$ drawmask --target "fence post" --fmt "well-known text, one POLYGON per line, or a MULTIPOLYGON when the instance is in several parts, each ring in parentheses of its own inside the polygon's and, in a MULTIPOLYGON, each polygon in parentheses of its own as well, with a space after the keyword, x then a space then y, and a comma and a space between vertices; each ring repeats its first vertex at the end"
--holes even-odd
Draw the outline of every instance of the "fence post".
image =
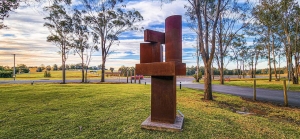
POLYGON ((284 93, 284 106, 288 106, 288 100, 287 93, 286 80, 284 80, 283 83, 283 87, 284 91, 283 89, 284 93))
POLYGON ((256 101, 256 79, 254 79, 253 86, 253 100, 256 101))

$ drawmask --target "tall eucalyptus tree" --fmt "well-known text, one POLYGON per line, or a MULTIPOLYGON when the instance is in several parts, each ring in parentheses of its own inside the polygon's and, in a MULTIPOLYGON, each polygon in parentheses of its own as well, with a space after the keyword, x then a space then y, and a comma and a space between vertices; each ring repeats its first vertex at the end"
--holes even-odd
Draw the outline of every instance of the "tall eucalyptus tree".
POLYGON ((74 13, 72 18, 73 22, 73 28, 74 28, 72 44, 72 48, 74 48, 74 50, 79 56, 81 60, 82 80, 82 82, 87 82, 87 71, 89 64, 90 63, 92 54, 98 49, 96 44, 95 46, 91 38, 93 38, 93 40, 98 39, 98 37, 89 32, 87 25, 84 20, 84 16, 82 12, 76 9, 74 9, 74 13))
POLYGON ((50 34, 47 38, 47 42, 52 42, 60 49, 59 53, 61 54, 62 64, 62 82, 64 85, 66 78, 66 74, 65 70, 66 62, 70 48, 70 42, 72 35, 73 31, 72 24, 72 18, 68 15, 66 10, 63 5, 59 5, 59 3, 54 1, 53 5, 49 6, 50 7, 45 7, 45 10, 49 12, 49 16, 44 18, 47 22, 43 25, 48 28, 50 32, 50 34))
POLYGON ((216 47, 216 32, 219 18, 221 13, 225 8, 229 2, 231 0, 188 0, 189 4, 184 7, 187 9, 186 14, 189 17, 190 21, 196 25, 195 31, 197 34, 198 39, 199 37, 199 43, 201 55, 203 61, 205 66, 204 91, 204 99, 207 100, 213 100, 212 93, 212 78, 211 80, 212 71, 211 69, 216 47))
POLYGON ((228 55, 228 48, 235 37, 238 37, 238 35, 243 33, 243 29, 244 29, 248 26, 250 21, 251 21, 250 13, 250 5, 247 1, 243 3, 239 1, 235 0, 231 0, 227 6, 226 5, 225 9, 220 15, 219 23, 217 29, 217 38, 218 42, 216 46, 216 50, 215 57, 218 67, 220 74, 220 84, 224 84, 224 65, 225 59, 228 55))
POLYGON ((105 66, 108 56, 111 52, 111 47, 117 42, 119 38, 118 38, 120 34, 126 31, 132 30, 136 30, 140 29, 134 24, 144 19, 138 11, 126 9, 126 5, 123 3, 123 0, 82 0, 82 4, 83 4, 85 9, 84 11, 86 15, 85 21, 94 33, 99 36, 98 44, 99 42, 99 49, 101 52, 102 57, 101 70, 102 68, 101 82, 105 82, 105 75, 104 77, 105 70, 105 66))

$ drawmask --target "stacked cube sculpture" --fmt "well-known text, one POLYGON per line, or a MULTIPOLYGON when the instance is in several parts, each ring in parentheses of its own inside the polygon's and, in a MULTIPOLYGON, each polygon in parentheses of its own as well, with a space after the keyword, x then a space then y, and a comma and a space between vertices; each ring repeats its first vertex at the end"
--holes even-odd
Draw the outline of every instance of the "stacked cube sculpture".
POLYGON ((165 33, 151 30, 144 30, 144 41, 149 43, 140 43, 140 64, 136 64, 136 74, 151 76, 151 116, 142 124, 142 128, 153 129, 165 129, 178 130, 173 128, 174 126, 178 126, 178 120, 180 120, 181 126, 177 128, 182 128, 183 116, 181 120, 176 114, 176 75, 186 75, 186 64, 182 62, 182 18, 179 14, 166 18, 165 23, 165 33), (165 62, 163 62, 163 49, 161 44, 165 44, 165 62))

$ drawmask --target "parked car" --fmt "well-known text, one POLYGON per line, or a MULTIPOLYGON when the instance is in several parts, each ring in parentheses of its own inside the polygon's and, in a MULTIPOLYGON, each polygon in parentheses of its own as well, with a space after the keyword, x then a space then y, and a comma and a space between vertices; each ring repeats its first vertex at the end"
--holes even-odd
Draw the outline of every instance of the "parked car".
POLYGON ((138 78, 143 79, 144 78, 143 75, 138 75, 134 76, 131 76, 131 79, 140 79, 138 78))

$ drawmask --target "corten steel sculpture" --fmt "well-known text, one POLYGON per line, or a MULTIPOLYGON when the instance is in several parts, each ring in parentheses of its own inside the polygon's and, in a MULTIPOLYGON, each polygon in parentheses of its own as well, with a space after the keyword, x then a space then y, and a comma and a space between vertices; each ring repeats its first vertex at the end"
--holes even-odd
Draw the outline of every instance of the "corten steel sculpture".
POLYGON ((144 30, 144 41, 149 43, 140 43, 140 64, 136 64, 136 74, 141 74, 151 76, 151 115, 146 121, 142 123, 142 128, 152 129, 173 130, 177 130, 181 131, 183 122, 183 116, 176 116, 176 75, 186 75, 186 64, 182 62, 182 18, 179 14, 166 18, 165 25, 166 28, 164 33, 151 30, 144 30), (163 62, 163 49, 161 44, 165 44, 165 62, 163 62))

